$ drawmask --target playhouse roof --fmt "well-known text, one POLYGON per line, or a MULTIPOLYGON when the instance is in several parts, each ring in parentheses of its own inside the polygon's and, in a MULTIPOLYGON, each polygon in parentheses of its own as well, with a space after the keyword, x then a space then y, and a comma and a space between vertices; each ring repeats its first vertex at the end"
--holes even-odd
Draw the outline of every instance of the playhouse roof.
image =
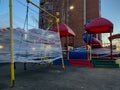
MULTIPOLYGON (((62 37, 71 36, 75 36, 75 34, 71 28, 67 25, 63 23, 61 23, 60 25, 59 23, 60 36, 62 37)), ((52 30, 54 30, 52 31, 58 32, 57 28, 55 27, 54 26, 52 30)))
POLYGON ((108 33, 113 32, 113 26, 112 22, 111 22, 108 20, 104 18, 98 17, 100 18, 96 18, 91 21, 91 22, 86 25, 85 30, 89 33, 108 33))

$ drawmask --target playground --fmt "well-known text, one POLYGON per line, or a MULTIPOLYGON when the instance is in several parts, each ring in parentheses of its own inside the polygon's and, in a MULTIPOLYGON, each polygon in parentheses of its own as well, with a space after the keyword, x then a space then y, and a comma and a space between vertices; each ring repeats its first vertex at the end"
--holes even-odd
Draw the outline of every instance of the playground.
MULTIPOLYGON (((38 6, 30 0, 26 0, 27 8, 26 6, 25 20, 21 20, 23 27, 21 27, 22 25, 17 24, 17 20, 15 20, 16 16, 15 13, 12 13, 12 0, 10 0, 9 5, 9 16, 7 12, 6 16, 10 19, 5 19, 1 21, 0 26, 0 34, 1 38, 0 39, 0 71, 3 71, 0 74, 0 90, 7 90, 11 89, 20 90, 46 90, 50 89, 55 90, 93 90, 120 90, 119 84, 120 78, 119 79, 120 71, 120 55, 119 44, 120 35, 112 35, 113 31, 113 23, 110 21, 102 17, 98 17, 86 23, 84 27, 84 33, 82 34, 82 38, 84 41, 84 45, 80 47, 74 47, 74 40, 75 34, 72 30, 67 24, 63 23, 59 23, 59 19, 55 16, 48 12, 44 9, 38 6), (29 18, 30 10, 29 6, 31 5, 39 9, 52 18, 53 21, 49 23, 48 27, 43 29, 36 27, 30 27, 29 22, 29 18), (107 47, 103 45, 103 43, 99 40, 98 36, 104 33, 109 34, 107 38, 109 42, 107 47), (66 43, 65 47, 62 46, 61 38, 66 38, 66 43), (69 47, 69 40, 70 36, 73 42, 69 47), (116 48, 113 47, 113 41, 116 40, 116 48)), ((16 7, 13 7, 13 12, 16 7)))
MULTIPOLYGON (((31 66, 31 64, 27 64, 27 67, 30 67, 25 71, 24 72, 23 65, 24 64, 18 63, 15 72, 16 72, 15 76, 16 74, 15 86, 13 90, 51 90, 49 89, 54 90, 120 90, 119 82, 120 80, 120 76, 119 78, 120 73, 120 69, 118 68, 86 68, 78 67, 66 66, 66 68, 65 70, 61 69, 61 66, 56 66, 56 65, 40 67, 39 65, 31 66)), ((8 68, 11 66, 9 65, 3 65, 5 66, 0 66, 0 71, 5 71, 1 73, 0 74, 0 90, 10 90, 10 82, 9 75, 10 71, 8 68)))

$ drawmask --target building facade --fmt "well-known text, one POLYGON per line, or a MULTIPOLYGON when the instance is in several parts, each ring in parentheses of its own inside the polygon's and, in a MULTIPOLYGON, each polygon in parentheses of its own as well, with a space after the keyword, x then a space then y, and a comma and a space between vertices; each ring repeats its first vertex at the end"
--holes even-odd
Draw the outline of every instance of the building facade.
MULTIPOLYGON (((100 17, 100 0, 41 0, 40 5, 41 6, 45 9, 47 8, 49 12, 53 13, 52 14, 57 16, 60 20, 60 22, 62 22, 66 24, 74 31, 76 35, 74 39, 74 43, 75 45, 73 46, 77 47, 81 46, 85 44, 83 40, 82 35, 85 31, 84 28, 84 24, 85 26, 86 22, 95 18, 100 17), (71 6, 75 7, 72 9, 70 9, 71 6)), ((39 26, 40 28, 47 27, 47 25, 49 25, 50 16, 49 18, 46 18, 49 20, 45 20, 46 17, 49 17, 42 14, 44 13, 40 12, 39 26)), ((65 40, 62 39, 63 46, 65 44, 65 40)), ((69 43, 73 42, 72 41, 71 37, 69 40, 69 43)), ((100 39, 100 36, 99 37, 100 39)))
MULTIPOLYGON (((46 10, 53 15, 57 16, 61 21, 61 16, 62 18, 61 14, 62 15, 61 13, 61 9, 62 1, 60 0, 40 0, 40 6, 46 10)), ((41 28, 45 29, 49 27, 50 27, 51 24, 53 27, 54 22, 55 22, 53 17, 52 17, 46 13, 40 10, 39 13, 39 28, 41 28)))

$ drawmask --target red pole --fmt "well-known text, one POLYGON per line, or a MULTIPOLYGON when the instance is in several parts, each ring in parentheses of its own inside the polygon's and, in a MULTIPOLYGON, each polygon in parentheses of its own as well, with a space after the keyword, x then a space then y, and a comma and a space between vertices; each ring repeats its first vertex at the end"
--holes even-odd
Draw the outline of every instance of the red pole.
POLYGON ((87 51, 88 49, 87 44, 88 46, 88 33, 86 31, 86 59, 88 59, 88 55, 87 51))
POLYGON ((95 39, 97 36, 95 33, 94 35, 95 39))
POLYGON ((73 38, 72 45, 74 49, 74 35, 73 38))
POLYGON ((113 54, 112 49, 112 42, 111 35, 112 37, 112 32, 110 32, 110 50, 111 60, 113 59, 112 52, 113 54))
POLYGON ((68 35, 66 38, 66 55, 67 61, 69 59, 68 56, 68 35))

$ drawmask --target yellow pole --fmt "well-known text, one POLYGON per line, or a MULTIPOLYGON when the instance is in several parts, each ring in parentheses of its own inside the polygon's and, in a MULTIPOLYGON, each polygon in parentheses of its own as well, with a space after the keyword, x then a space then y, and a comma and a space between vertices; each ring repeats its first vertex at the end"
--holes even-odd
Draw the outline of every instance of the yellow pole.
MULTIPOLYGON (((60 39, 60 35, 59 24, 58 26, 59 19, 57 18, 55 18, 56 20, 58 32, 60 42, 61 41, 60 39)), ((62 56, 62 68, 65 69, 64 61, 63 56, 63 54, 62 56)), ((62 49, 61 43, 60 44, 60 48, 62 49)), ((62 54, 62 50, 61 53, 62 54)))
MULTIPOLYGON (((55 19, 57 24, 57 27, 59 35, 59 40, 60 38, 60 34, 59 27, 58 22, 59 24, 59 19, 55 16, 44 9, 40 7, 35 4, 30 0, 25 0, 29 3, 30 3, 41 10, 55 19)), ((62 56, 62 68, 65 69, 64 60, 62 56)), ((60 48, 62 49, 61 42, 60 44, 60 48)), ((62 54, 62 53, 61 52, 61 54, 62 54)))
POLYGON ((92 60, 92 46, 90 46, 90 60, 92 60))
POLYGON ((89 45, 87 45, 90 55, 89 53, 90 56, 89 57, 90 61, 92 58, 92 53, 91 46, 89 45))
POLYGON ((9 16, 10 20, 9 19, 10 27, 10 53, 11 67, 11 87, 14 87, 15 74, 14 69, 14 58, 13 45, 13 28, 12 23, 13 25, 12 18, 12 0, 9 0, 9 14, 10 12, 9 16))

